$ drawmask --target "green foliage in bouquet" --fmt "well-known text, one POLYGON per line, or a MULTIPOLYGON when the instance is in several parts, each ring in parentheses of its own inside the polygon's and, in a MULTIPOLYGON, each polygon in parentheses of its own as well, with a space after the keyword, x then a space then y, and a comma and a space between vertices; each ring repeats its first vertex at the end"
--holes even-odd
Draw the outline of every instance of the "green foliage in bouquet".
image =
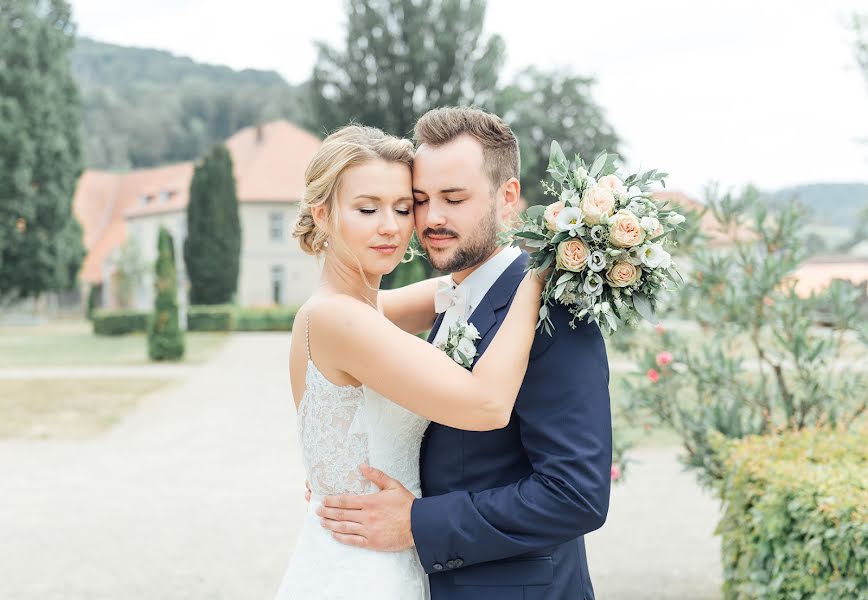
POLYGON ((724 476, 720 489, 725 511, 717 531, 722 537, 724 576, 724 597, 728 600, 803 598, 823 599, 864 598, 868 590, 868 428, 850 431, 806 429, 780 435, 752 436, 733 443, 718 435, 715 445, 723 458, 724 476))
POLYGON ((628 414, 649 415, 660 424, 672 428, 682 438, 688 466, 698 469, 701 480, 707 483, 719 482, 726 472, 710 441, 714 435, 736 438, 785 430, 797 431, 819 424, 848 428, 865 413, 868 396, 868 374, 854 363, 866 355, 866 339, 855 330, 865 322, 855 288, 834 284, 824 292, 805 298, 796 294, 791 276, 806 255, 799 241, 804 212, 795 203, 772 215, 754 189, 748 189, 740 196, 711 196, 708 203, 718 223, 717 247, 695 248, 687 283, 683 289, 687 314, 698 322, 698 331, 683 332, 665 331, 637 350, 639 373, 629 380, 628 414))
POLYGON ((572 162, 567 159, 557 142, 552 141, 548 172, 555 183, 542 182, 546 193, 560 199, 547 206, 533 206, 519 216, 518 226, 505 234, 505 239, 524 244, 530 251, 529 269, 549 270, 537 327, 551 334, 552 326, 549 316, 549 306, 559 303, 566 306, 573 318, 570 324, 574 327, 577 319, 587 319, 598 324, 605 333, 613 333, 622 322, 636 327, 640 317, 655 323, 655 308, 658 293, 666 289, 669 282, 677 284, 681 278, 666 248, 675 244, 668 236, 686 219, 663 202, 655 201, 649 187, 656 182, 665 185, 666 173, 655 170, 631 174, 622 181, 616 170, 617 155, 602 152, 588 168, 579 154, 572 162))
POLYGON ((154 314, 148 333, 148 352, 150 359, 155 361, 170 360, 180 360, 184 354, 184 337, 179 325, 175 257, 172 238, 166 227, 160 227, 158 244, 158 257, 156 263, 156 294, 154 314))

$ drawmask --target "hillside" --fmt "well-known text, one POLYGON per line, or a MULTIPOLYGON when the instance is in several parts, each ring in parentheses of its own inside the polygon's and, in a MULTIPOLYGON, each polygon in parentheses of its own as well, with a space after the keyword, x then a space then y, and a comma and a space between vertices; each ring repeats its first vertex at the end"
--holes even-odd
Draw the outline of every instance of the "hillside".
POLYGON ((200 157, 212 145, 248 125, 281 117, 297 122, 303 122, 304 89, 288 85, 277 72, 250 70, 236 71, 224 66, 207 65, 160 50, 125 47, 79 38, 72 54, 72 69, 81 90, 86 165, 91 168, 122 169, 147 166, 200 157))

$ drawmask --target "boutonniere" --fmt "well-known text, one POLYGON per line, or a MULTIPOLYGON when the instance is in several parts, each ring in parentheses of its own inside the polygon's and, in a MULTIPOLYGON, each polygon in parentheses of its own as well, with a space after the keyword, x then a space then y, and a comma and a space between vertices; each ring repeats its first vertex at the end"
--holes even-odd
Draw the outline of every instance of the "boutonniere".
POLYGON ((436 345, 436 347, 442 350, 457 363, 466 368, 470 368, 477 353, 477 349, 475 343, 481 336, 475 326, 463 320, 459 320, 449 328, 447 338, 436 345))

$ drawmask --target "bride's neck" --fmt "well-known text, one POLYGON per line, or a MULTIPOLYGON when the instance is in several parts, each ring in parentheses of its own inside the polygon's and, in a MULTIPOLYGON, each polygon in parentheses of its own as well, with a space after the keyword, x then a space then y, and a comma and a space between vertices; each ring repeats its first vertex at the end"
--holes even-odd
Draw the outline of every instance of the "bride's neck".
POLYGON ((318 288, 334 293, 346 294, 370 305, 376 308, 381 277, 380 275, 362 274, 358 268, 353 268, 329 257, 326 257, 318 288))

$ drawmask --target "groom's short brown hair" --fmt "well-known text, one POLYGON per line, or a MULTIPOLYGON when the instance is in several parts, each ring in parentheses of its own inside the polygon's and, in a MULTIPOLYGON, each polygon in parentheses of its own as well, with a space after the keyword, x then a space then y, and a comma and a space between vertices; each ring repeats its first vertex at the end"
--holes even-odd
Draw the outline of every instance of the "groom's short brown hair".
POLYGON ((472 107, 442 107, 428 111, 417 122, 414 129, 414 137, 417 147, 422 144, 437 146, 445 144, 463 134, 468 134, 477 140, 483 147, 484 167, 493 187, 492 193, 511 177, 519 178, 520 168, 520 159, 518 141, 512 130, 500 117, 472 107))

